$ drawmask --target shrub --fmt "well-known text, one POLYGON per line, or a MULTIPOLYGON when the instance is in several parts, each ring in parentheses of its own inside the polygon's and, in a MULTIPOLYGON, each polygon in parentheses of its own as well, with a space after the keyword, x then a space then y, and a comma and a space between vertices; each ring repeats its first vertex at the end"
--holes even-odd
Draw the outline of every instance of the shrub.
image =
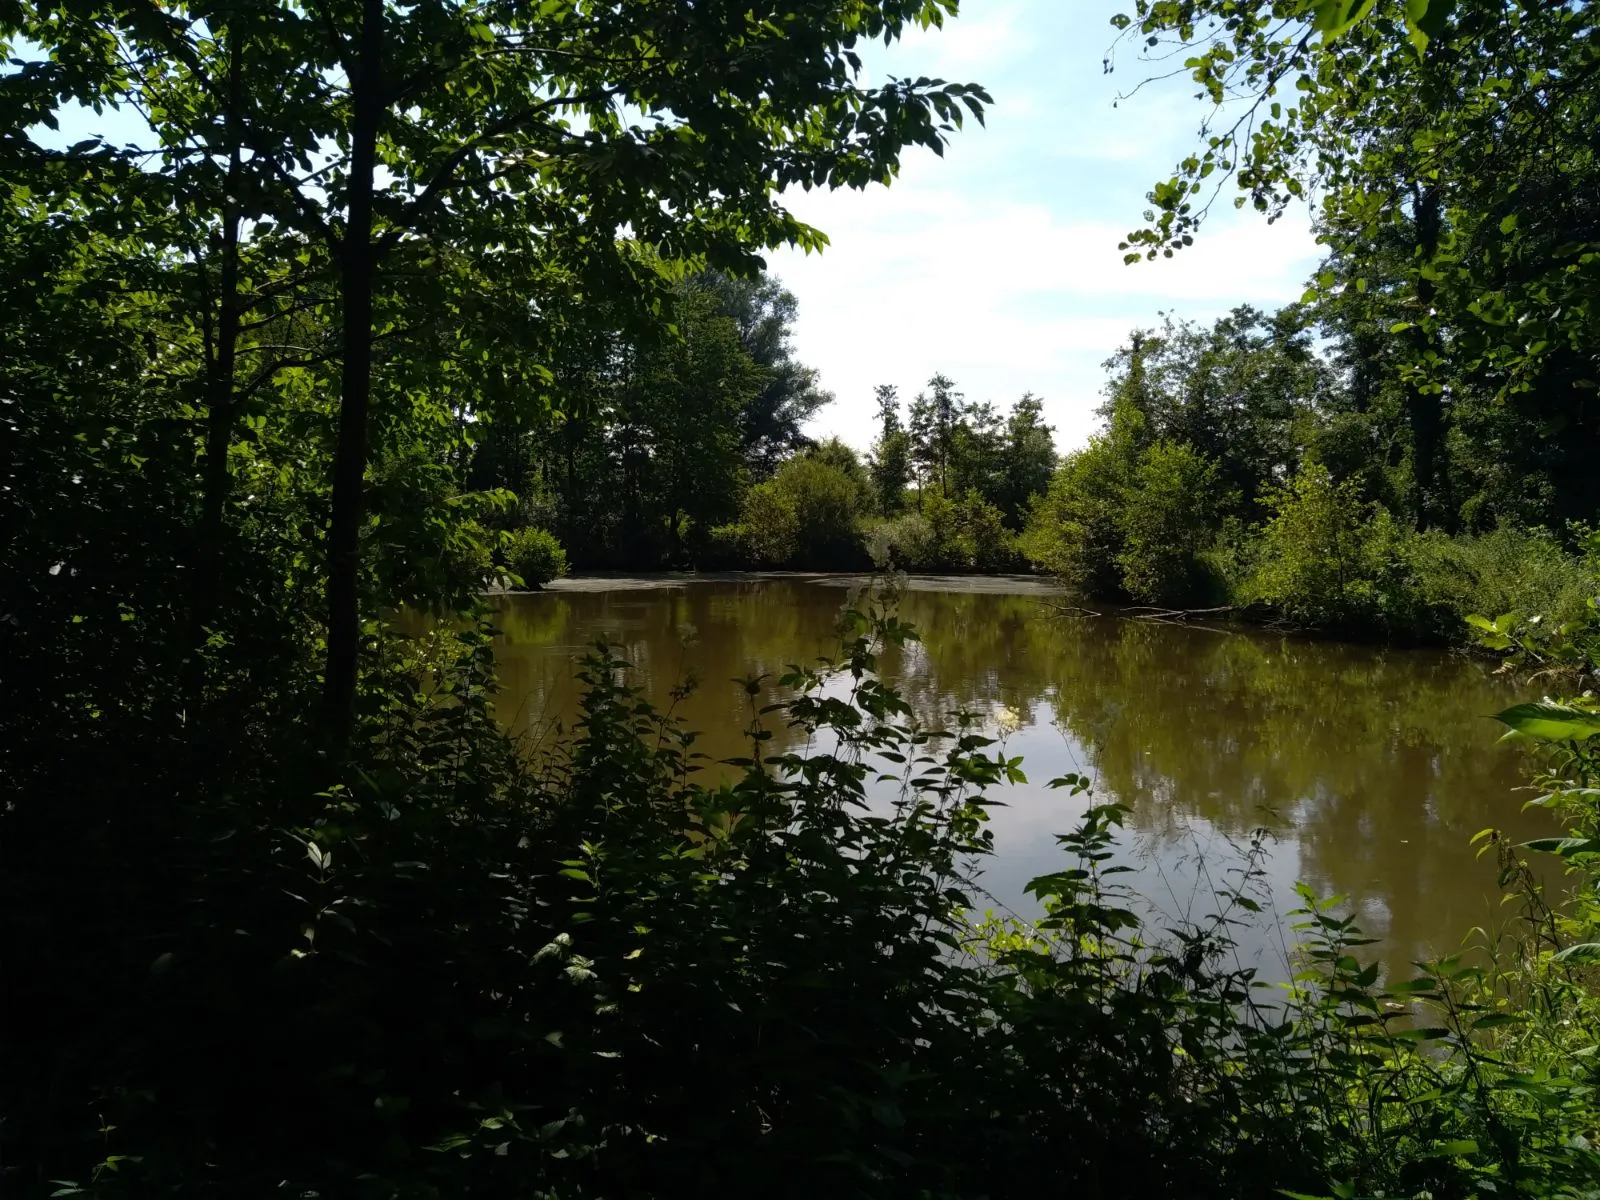
POLYGON ((1109 439, 1096 439, 1086 448, 1066 458, 1050 483, 1049 489, 1034 510, 1033 519, 1021 542, 1028 559, 1059 577, 1066 586, 1088 595, 1115 595, 1121 591, 1121 571, 1115 559, 1122 548, 1121 512, 1127 481, 1128 463, 1109 439))
POLYGON ((1558 625, 1584 618, 1589 601, 1600 587, 1594 563, 1566 549, 1554 534, 1544 529, 1522 530, 1507 525, 1481 535, 1452 537, 1436 532, 1415 536, 1408 547, 1408 556, 1425 598, 1461 619, 1473 613, 1496 617, 1509 613, 1520 619, 1536 616, 1558 625))
POLYGON ((752 487, 746 494, 737 526, 720 536, 739 542, 746 558, 753 565, 821 570, 862 568, 869 561, 858 524, 868 494, 863 481, 818 455, 804 455, 784 461, 772 479, 752 487))
POLYGON ((925 512, 935 540, 933 569, 959 571, 999 572, 1016 569, 1022 563, 1014 535, 1005 527, 1003 515, 998 507, 987 501, 974 489, 970 489, 958 501, 930 496, 925 512))
POLYGON ((1180 604, 1205 593, 1208 576, 1201 556, 1216 538, 1217 478, 1216 465, 1186 443, 1160 441, 1142 454, 1124 496, 1118 522, 1123 544, 1114 557, 1125 592, 1134 599, 1150 604, 1180 604))
POLYGON ((1217 535, 1217 478, 1215 464, 1186 443, 1159 441, 1136 453, 1125 443, 1106 436, 1066 460, 1037 507, 1021 543, 1029 559, 1061 577, 1065 585, 1091 596, 1129 597, 1147 603, 1180 603, 1205 595, 1214 586, 1204 556, 1217 535))
POLYGON ((875 566, 881 569, 896 569, 910 571, 930 570, 937 557, 937 536, 931 523, 921 513, 909 512, 895 517, 876 520, 865 525, 863 531, 867 551, 875 566))
MULTIPOLYGON (((880 651, 911 636, 889 612, 848 612, 842 654, 779 681, 790 697, 766 718, 800 728, 802 751, 772 754, 756 717, 746 769, 714 787, 701 780, 694 733, 626 682, 627 665, 602 645, 586 658, 578 734, 531 765, 493 725, 490 631, 436 630, 418 644, 386 641, 365 737, 341 784, 310 793, 299 765, 238 778, 228 804, 147 807, 135 828, 163 871, 118 840, 98 849, 94 873, 41 839, 0 882, 8 913, 81 912, 96 936, 76 944, 37 919, 17 919, 7 1007, 47 1034, 15 1046, 0 1134, 15 1181, 49 1180, 54 1195, 597 1196, 678 1195, 687 1177, 709 1194, 838 1197, 1117 1196, 1255 1200, 1285 1195, 1587 1197, 1600 1173, 1591 1059, 1597 1021, 1588 965, 1600 959, 1592 904, 1563 929, 1529 898, 1535 932, 1513 980, 1448 959, 1391 988, 1359 960, 1361 931, 1306 891, 1295 987, 1273 1001, 1235 951, 1234 931, 1256 911, 1263 843, 1253 841, 1208 916, 1147 925, 1112 864, 1123 808, 1092 804, 1061 838, 1061 868, 1030 883, 1045 912, 1036 922, 971 919, 976 872, 992 849, 988 790, 1022 778, 1021 764, 965 720, 935 735, 875 672, 880 651)), ((1580 742, 1600 721, 1587 707, 1532 705, 1501 719, 1563 742, 1550 787, 1573 833, 1550 843, 1593 884, 1600 771, 1580 742)), ((1091 785, 1075 774, 1050 782, 1076 799, 1091 785)))
POLYGON ((1246 587, 1245 600, 1268 605, 1290 621, 1308 628, 1411 631, 1428 623, 1418 614, 1422 601, 1404 555, 1404 537, 1386 510, 1361 499, 1355 481, 1335 482, 1325 467, 1310 463, 1286 486, 1263 500, 1273 514, 1263 531, 1256 567, 1246 587))
POLYGON ((531 527, 513 531, 506 539, 505 555, 508 568, 526 588, 537 589, 567 572, 567 555, 555 535, 546 530, 531 527))
POLYGON ((924 498, 922 510, 868 523, 864 530, 867 549, 875 565, 910 571, 1003 572, 1026 565, 1016 546, 1017 537, 1005 526, 1000 510, 971 489, 957 501, 930 494, 924 498))

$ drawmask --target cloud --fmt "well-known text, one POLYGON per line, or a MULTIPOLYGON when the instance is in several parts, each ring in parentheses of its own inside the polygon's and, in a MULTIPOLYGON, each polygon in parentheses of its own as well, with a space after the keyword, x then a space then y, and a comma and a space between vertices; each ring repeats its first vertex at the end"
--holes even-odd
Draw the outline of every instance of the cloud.
POLYGON ((784 251, 769 256, 769 265, 800 299, 796 349, 839 399, 818 417, 815 428, 865 447, 872 439, 872 385, 893 382, 909 397, 937 370, 953 376, 971 398, 1007 403, 1029 390, 1041 395, 1063 448, 1081 444, 1091 431, 1103 381, 1102 364, 1136 327, 1154 325, 1163 311, 1204 321, 1247 301, 1269 308, 1297 298, 1319 255, 1303 211, 1271 226, 1253 212, 1236 212, 1224 196, 1193 247, 1170 259, 1125 266, 1116 245, 1139 223, 1148 188, 1190 147, 1202 113, 1187 79, 1168 81, 1114 104, 1139 79, 1134 66, 1108 78, 1100 65, 1116 0, 1067 6, 1048 0, 967 1, 961 18, 942 31, 914 35, 867 62, 871 73, 925 74, 985 81, 996 98, 986 128, 969 122, 941 158, 925 152, 909 153, 894 186, 860 193, 802 193, 785 198, 798 216, 828 233, 832 245, 819 257, 784 251))
POLYGON ((1063 446, 1080 445, 1091 429, 1102 380, 1100 365, 1136 326, 1154 324, 1163 310, 1205 320, 1246 301, 1269 306, 1296 299, 1316 258, 1316 246, 1303 224, 1268 225, 1255 214, 1219 214, 1195 246, 1169 260, 1125 265, 1117 246, 1126 229, 1102 220, 1075 220, 1041 205, 991 201, 980 195, 892 190, 874 195, 831 196, 801 214, 830 233, 833 245, 822 256, 773 255, 770 265, 802 302, 795 340, 800 357, 818 368, 841 402, 819 417, 819 427, 861 446, 870 441, 870 398, 873 384, 891 381, 909 396, 936 370, 952 375, 971 397, 1007 403, 1029 389, 1042 395, 1063 446))

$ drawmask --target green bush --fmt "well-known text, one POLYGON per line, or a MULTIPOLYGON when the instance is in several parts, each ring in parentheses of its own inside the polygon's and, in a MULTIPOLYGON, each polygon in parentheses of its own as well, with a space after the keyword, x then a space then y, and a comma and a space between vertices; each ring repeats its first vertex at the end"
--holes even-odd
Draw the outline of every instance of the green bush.
POLYGON ((514 531, 507 536, 505 551, 506 562, 509 569, 527 588, 536 589, 567 573, 567 555, 555 535, 546 530, 530 527, 514 531))
POLYGON ((1215 465, 1188 444, 1162 441, 1150 446, 1141 456, 1124 496, 1119 521, 1122 544, 1115 557, 1123 588, 1131 598, 1149 604, 1181 604, 1207 593, 1207 574, 1202 556, 1217 536, 1217 473, 1215 465))
POLYGON ((1068 456, 1052 479, 1048 491, 1034 509, 1032 519, 1022 538, 1023 551, 1032 562, 1059 577, 1068 588, 1090 596, 1113 596, 1121 593, 1122 583, 1117 557, 1123 547, 1122 522, 1123 500, 1127 485, 1128 463, 1110 439, 1094 439, 1088 447, 1068 456))
POLYGON ((863 533, 867 551, 875 566, 881 569, 896 569, 908 571, 930 571, 937 560, 938 541, 934 528, 925 516, 916 512, 908 512, 895 517, 878 519, 864 524, 863 533))
POLYGON ((854 570, 869 563, 859 524, 870 493, 864 479, 819 455, 808 454, 786 460, 771 479, 753 487, 745 495, 739 522, 732 529, 722 527, 718 540, 737 543, 750 565, 820 570, 854 570))
POLYGON ((1355 481, 1335 482, 1325 467, 1310 463, 1284 487, 1264 500, 1273 514, 1263 530, 1252 575, 1245 586, 1244 601, 1266 605, 1292 623, 1311 628, 1414 634, 1437 626, 1442 618, 1423 596, 1407 558, 1407 539, 1386 510, 1361 498, 1355 481))
POLYGON ((933 569, 956 571, 1001 572, 1018 569, 1024 562, 1016 547, 1016 536, 1005 526, 1003 515, 998 507, 986 500, 974 489, 970 489, 957 500, 947 500, 941 497, 929 497, 924 511, 935 540, 933 569))
POLYGON ((1413 537, 1406 551, 1425 598, 1461 619, 1473 613, 1495 617, 1512 613, 1518 618, 1538 617, 1557 625, 1584 618, 1589 601, 1600 587, 1596 563, 1566 549, 1555 535, 1544 529, 1521 530, 1506 526, 1481 535, 1450 537, 1436 531, 1413 537))
POLYGON ((1159 441, 1136 453, 1127 442, 1100 438, 1064 462, 1033 514, 1021 544, 1029 559, 1060 577, 1068 587, 1090 596, 1126 597, 1145 603, 1179 604, 1215 598, 1214 574, 1207 567, 1206 553, 1217 537, 1219 497, 1215 464, 1186 443, 1159 441))
POLYGON ((863 529, 867 550, 876 566, 919 572, 1001 572, 1019 569, 1026 564, 1017 547, 1017 537, 1004 524, 1002 512, 972 489, 957 501, 934 495, 925 496, 921 510, 865 523, 863 529))
MULTIPOLYGON (((1562 925, 1528 892, 1531 934, 1510 965, 1489 972, 1449 958, 1391 986, 1360 961, 1360 929, 1305 891, 1293 990, 1267 989, 1237 957, 1234 931, 1255 917, 1265 846, 1253 841, 1206 916, 1147 924, 1111 867, 1124 809, 1093 803, 1061 838, 1061 868, 1030 883, 1045 912, 1037 922, 972 918, 995 786, 1022 781, 1022 763, 965 721, 934 735, 875 671, 881 651, 914 635, 888 611, 848 612, 840 655, 780 680, 790 698, 765 718, 798 726, 805 750, 773 755, 757 718, 748 767, 715 787, 700 781, 695 734, 627 683, 627 664, 602 645, 586 658, 578 734, 530 764, 494 726, 490 631, 436 631, 414 644, 385 637, 356 758, 338 785, 310 792, 293 762, 237 779, 228 804, 141 813, 137 830, 174 880, 164 896, 125 839, 95 849, 94 871, 40 842, 0 882, 23 963, 8 985, 8 1013, 51 1035, 19 1044, 5 1079, 7 1168, 64 1196, 257 1195, 390 1196, 667 1196, 691 1178, 708 1194, 870 1198, 1116 1196, 1256 1200, 1298 1195, 1587 1197, 1600 1173, 1592 1057, 1599 1020, 1589 977, 1600 954, 1592 907, 1562 925), (103 923, 80 949, 31 916, 69 910, 103 923)), ((1570 705, 1503 714, 1509 725, 1560 741, 1551 794, 1573 829, 1551 846, 1591 881, 1597 868, 1594 753, 1582 748, 1600 716, 1570 705)), ((1091 785, 1075 774, 1049 782, 1076 799, 1091 785)), ((286 747, 249 742, 253 768, 286 747)))

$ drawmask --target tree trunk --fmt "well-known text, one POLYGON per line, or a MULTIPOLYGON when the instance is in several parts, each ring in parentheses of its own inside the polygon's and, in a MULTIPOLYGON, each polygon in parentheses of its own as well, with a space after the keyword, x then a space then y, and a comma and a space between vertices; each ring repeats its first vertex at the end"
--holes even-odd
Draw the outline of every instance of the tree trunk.
POLYGON ((203 667, 199 652, 217 612, 222 572, 224 521, 230 486, 228 459, 235 418, 236 361, 242 314, 239 292, 239 270, 243 164, 239 123, 244 96, 241 50, 237 31, 230 29, 228 109, 223 118, 229 158, 221 207, 217 338, 208 364, 206 441, 202 465, 202 508, 192 596, 192 651, 195 655, 195 685, 202 683, 203 667))
MULTIPOLYGON (((1436 515, 1447 519, 1441 487, 1444 420, 1442 396, 1414 373, 1406 387, 1406 413, 1412 436, 1413 454, 1412 498, 1416 528, 1423 533, 1435 523, 1436 515)), ((1415 288, 1419 319, 1412 327, 1413 346, 1420 361, 1432 347, 1432 336, 1426 325, 1437 292, 1433 281, 1419 272, 1431 266, 1437 253, 1441 232, 1441 199, 1436 187, 1413 188, 1419 271, 1415 288)), ((1423 370, 1419 360, 1414 371, 1423 370)))
POLYGON ((364 476, 367 463, 367 424, 372 368, 372 330, 376 259, 373 237, 373 199, 377 133, 382 110, 383 0, 363 0, 357 57, 350 68, 352 114, 346 224, 341 246, 340 290, 343 310, 341 391, 329 531, 327 577, 328 633, 324 686, 324 731, 331 748, 345 750, 354 724, 360 635, 359 588, 359 538, 363 517, 364 476))

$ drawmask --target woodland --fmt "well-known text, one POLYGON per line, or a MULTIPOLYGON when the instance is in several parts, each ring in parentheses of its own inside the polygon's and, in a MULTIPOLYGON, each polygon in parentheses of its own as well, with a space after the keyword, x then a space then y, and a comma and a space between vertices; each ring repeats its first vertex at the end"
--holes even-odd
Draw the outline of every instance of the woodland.
POLYGON ((881 387, 871 451, 804 436, 826 394, 789 345, 795 303, 765 271, 764 250, 827 242, 784 207, 792 189, 891 186, 905 155, 940 151, 993 102, 983 85, 917 77, 864 83, 864 48, 933 26, 958 39, 957 0, 177 0, 9 0, 0 14, 0 1068, 0 1189, 18 1196, 548 1197, 777 1196, 1593 1197, 1600 1194, 1600 704, 1595 703, 1600 423, 1600 23, 1584 0, 1135 0, 1114 27, 1124 71, 1187 73, 1204 131, 1126 235, 1129 269, 1204 239, 1207 210, 1235 200, 1274 215, 1309 197, 1329 256, 1297 306, 1134 332, 1111 361, 1103 431, 1059 459, 1037 398, 970 402, 950 378, 881 387), (1111 862, 1126 813, 1075 772, 1050 781, 1082 814, 1059 838, 1062 868, 1032 881, 1038 920, 978 914, 971 874, 994 847, 985 816, 1027 768, 972 718, 932 727, 878 671, 879 652, 917 638, 896 607, 898 570, 1026 570, 1057 576, 1076 602, 1225 610, 1324 635, 1471 644, 1526 680, 1528 700, 1499 714, 1509 735, 1538 744, 1534 800, 1564 833, 1519 846, 1486 829, 1476 843, 1499 868, 1514 936, 1386 977, 1343 908, 1304 890, 1290 985, 1271 988, 1232 954, 1269 848, 1248 843, 1206 912, 1146 925, 1111 862), (836 656, 787 670, 782 703, 748 712, 748 751, 711 780, 691 729, 643 696, 611 646, 590 649, 571 736, 533 756, 499 728, 489 587, 533 587, 575 567, 879 566, 885 581, 843 614, 836 656), (133 141, 60 137, 84 111, 132 118, 133 141), (1527 864, 1554 862, 1559 897, 1527 864))

